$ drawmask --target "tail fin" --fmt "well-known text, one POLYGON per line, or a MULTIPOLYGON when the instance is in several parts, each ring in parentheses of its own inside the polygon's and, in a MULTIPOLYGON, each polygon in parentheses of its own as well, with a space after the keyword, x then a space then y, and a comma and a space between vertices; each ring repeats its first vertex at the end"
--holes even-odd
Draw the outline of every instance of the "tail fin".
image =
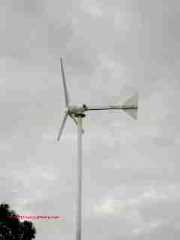
POLYGON ((138 105, 138 94, 135 94, 135 95, 127 99, 123 105, 126 108, 122 109, 122 110, 126 112, 126 113, 134 119, 136 120, 137 119, 138 105))

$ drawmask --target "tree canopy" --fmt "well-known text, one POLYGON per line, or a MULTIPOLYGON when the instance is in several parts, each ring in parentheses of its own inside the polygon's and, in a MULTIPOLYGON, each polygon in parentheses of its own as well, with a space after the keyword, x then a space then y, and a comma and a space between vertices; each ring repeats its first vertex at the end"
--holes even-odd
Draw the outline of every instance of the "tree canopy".
POLYGON ((18 216, 15 211, 10 209, 9 205, 5 203, 1 203, 3 204, 0 204, 0 240, 31 240, 35 238, 36 230, 32 222, 28 221, 24 221, 22 222, 20 221, 18 216))

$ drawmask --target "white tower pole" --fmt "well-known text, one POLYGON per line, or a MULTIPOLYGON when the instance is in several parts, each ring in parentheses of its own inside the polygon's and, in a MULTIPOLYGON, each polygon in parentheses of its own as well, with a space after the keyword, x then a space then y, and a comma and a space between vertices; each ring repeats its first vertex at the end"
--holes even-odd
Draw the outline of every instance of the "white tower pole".
POLYGON ((78 147, 77 145, 78 152, 77 150, 78 155, 77 164, 77 190, 76 195, 77 193, 76 200, 77 198, 76 207, 76 240, 81 240, 81 236, 82 222, 81 220, 82 216, 82 116, 78 116, 77 121, 78 119, 77 130, 77 141, 78 147))

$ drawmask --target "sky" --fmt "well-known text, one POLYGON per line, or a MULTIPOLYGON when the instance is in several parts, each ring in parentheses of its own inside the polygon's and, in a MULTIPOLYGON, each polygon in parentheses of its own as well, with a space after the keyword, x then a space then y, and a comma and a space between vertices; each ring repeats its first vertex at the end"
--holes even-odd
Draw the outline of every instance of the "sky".
POLYGON ((142 240, 175 240, 180 238, 180 179, 179 175, 180 115, 179 111, 180 91, 180 31, 179 27, 180 17, 180 4, 178 0, 100 0, 61 0, 0 0, 0 104, 1 110, 0 143, 1 166, 0 171, 0 202, 7 202, 18 214, 27 215, 63 216, 65 221, 34 221, 37 232, 37 240, 75 239, 75 190, 77 159, 76 129, 73 122, 68 120, 61 142, 56 141, 58 129, 64 113, 64 99, 59 58, 63 58, 69 92, 73 104, 101 105, 116 104, 124 101, 135 92, 139 92, 139 101, 138 120, 131 119, 126 113, 119 111, 88 113, 83 122, 85 133, 83 137, 83 170, 82 217, 83 221, 82 230, 83 239, 142 240))

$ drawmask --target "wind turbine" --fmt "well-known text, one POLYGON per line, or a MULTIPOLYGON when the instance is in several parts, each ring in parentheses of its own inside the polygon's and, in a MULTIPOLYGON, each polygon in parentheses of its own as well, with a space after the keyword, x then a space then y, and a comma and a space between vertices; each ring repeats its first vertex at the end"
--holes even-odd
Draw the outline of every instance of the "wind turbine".
POLYGON ((65 104, 65 111, 63 120, 61 125, 59 131, 57 139, 59 141, 63 132, 64 127, 68 117, 72 118, 77 127, 77 144, 78 152, 77 150, 78 155, 77 168, 77 183, 76 216, 76 240, 81 240, 81 229, 82 225, 81 220, 82 216, 81 212, 82 194, 82 134, 84 131, 82 127, 82 120, 86 115, 85 113, 89 111, 94 111, 111 110, 115 109, 118 110, 122 110, 129 114, 132 118, 137 119, 138 99, 138 98, 137 94, 127 99, 123 105, 119 105, 99 106, 88 106, 84 104, 80 105, 81 106, 71 105, 70 103, 68 91, 66 83, 64 68, 62 58, 60 58, 60 62, 62 78, 63 86, 64 90, 65 104))

